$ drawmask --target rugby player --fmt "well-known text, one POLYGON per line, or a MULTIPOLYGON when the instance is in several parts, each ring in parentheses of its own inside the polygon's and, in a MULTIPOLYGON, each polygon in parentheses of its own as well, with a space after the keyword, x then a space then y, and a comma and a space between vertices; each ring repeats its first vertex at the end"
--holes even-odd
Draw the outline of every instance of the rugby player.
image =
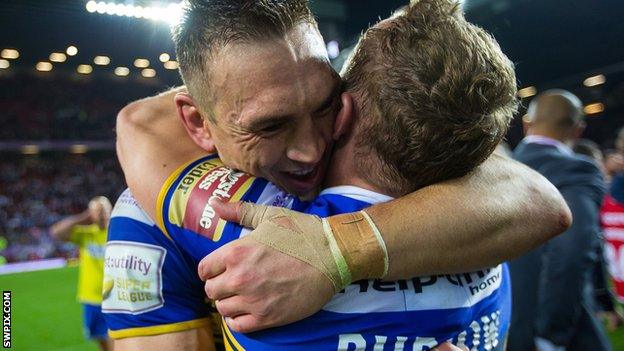
MULTIPOLYGON (((286 37, 286 47, 276 44, 285 44, 280 40, 268 40, 265 32, 262 48, 252 42, 239 43, 223 50, 232 50, 230 59, 247 55, 252 55, 254 67, 245 64, 251 61, 249 57, 235 64, 226 59, 219 69, 211 73, 213 85, 224 87, 218 90, 219 98, 215 100, 214 108, 202 109, 211 112, 217 111, 216 116, 207 114, 205 125, 202 118, 201 109, 189 95, 178 95, 176 99, 185 125, 194 141, 208 150, 213 150, 214 143, 221 154, 234 153, 227 164, 241 162, 239 168, 246 168, 273 179, 281 186, 285 188, 292 186, 298 194, 305 194, 308 189, 300 189, 302 184, 307 188, 319 181, 315 179, 306 179, 301 177, 278 174, 279 166, 286 165, 305 165, 305 157, 316 161, 310 162, 310 168, 316 168, 319 160, 324 157, 326 147, 331 141, 333 120, 326 121, 322 112, 325 99, 297 98, 301 92, 300 86, 320 87, 316 89, 311 89, 313 96, 320 91, 322 95, 332 96, 333 87, 320 84, 315 84, 318 80, 307 77, 311 74, 313 78, 324 75, 322 69, 329 70, 326 56, 314 50, 322 50, 323 46, 314 27, 310 28, 310 23, 290 14, 289 18, 296 24, 287 26, 286 32, 291 32, 286 37), (276 134, 257 136, 247 130, 235 129, 236 125, 231 120, 225 119, 227 109, 230 104, 235 108, 243 108, 249 104, 254 105, 255 112, 263 112, 271 117, 272 113, 267 110, 275 106, 279 119, 286 125, 266 125, 262 133, 276 134), (230 82, 243 83, 244 87, 252 95, 261 91, 269 92, 269 96, 264 96, 258 99, 247 99, 239 97, 237 93, 245 94, 245 92, 235 91, 228 95, 228 89, 236 89, 227 85, 224 76, 230 77, 230 82), (276 53, 285 60, 278 60, 281 65, 279 69, 264 63, 270 63, 276 53), (276 152, 280 158, 276 161, 273 154, 263 154, 273 150, 266 150, 267 146, 272 146, 274 150, 284 152, 276 152), (235 152, 247 154, 248 158, 241 161, 235 152), (294 93, 294 98, 284 98, 279 94, 294 93), (312 110, 321 113, 312 122, 312 110), (252 141, 258 144, 254 149, 246 148, 252 141), (277 165, 283 156, 289 163, 277 165), (233 134, 231 140, 225 137, 228 132, 233 134), (235 71, 237 69, 248 70, 245 72, 235 71), (271 89, 260 89, 263 85, 271 89), (252 136, 246 139, 240 135, 252 136), (280 75, 282 71, 290 73, 280 75), (287 49, 290 56, 283 51, 287 49), (236 150, 237 141, 240 148, 236 150), (282 89, 287 86, 293 89, 282 89), (315 157, 307 157, 315 153, 315 157), (224 71, 231 71, 225 75, 224 71), (295 107, 288 107, 293 103, 295 107)), ((533 176, 533 174, 505 160, 490 160, 475 173, 460 181, 450 182, 434 188, 442 197, 447 196, 440 207, 439 198, 435 198, 427 191, 418 192, 407 200, 412 209, 403 208, 402 213, 410 213, 415 208, 421 211, 419 219, 424 223, 408 223, 397 230, 402 232, 404 245, 387 245, 392 264, 390 268, 391 273, 399 277, 406 272, 402 277, 409 277, 415 274, 434 272, 454 271, 485 266, 510 255, 510 250, 515 242, 519 244, 519 250, 546 239, 542 236, 538 238, 533 234, 545 227, 549 228, 551 236, 564 225, 559 220, 567 221, 567 213, 556 193, 539 194, 532 202, 527 203, 525 196, 535 188, 549 192, 553 189, 540 178, 528 179, 513 179, 518 182, 510 183, 507 178, 509 169, 501 173, 499 168, 501 164, 511 169, 511 173, 520 177, 533 176), (425 232, 420 233, 421 226, 428 223, 427 217, 434 211, 435 215, 429 217, 429 222, 439 218, 445 213, 454 209, 461 215, 467 213, 462 205, 471 201, 475 204, 475 210, 477 225, 473 223, 463 223, 459 227, 456 222, 444 227, 433 235, 425 232), (526 214, 532 214, 536 207, 552 206, 550 213, 556 215, 554 221, 547 216, 539 216, 535 229, 522 218, 526 214), (413 258, 401 253, 399 246, 415 247, 414 253, 424 249, 425 262, 429 261, 434 262, 427 264, 422 261, 414 262, 413 258), (454 252, 465 251, 470 255, 476 253, 480 257, 467 257, 465 262, 444 261, 449 250, 454 252), (440 239, 455 240, 455 244, 472 242, 477 248, 464 247, 460 250, 441 244, 440 239), (489 205, 484 201, 486 194, 497 194, 497 202, 489 205), (412 232, 418 234, 418 239, 411 242, 410 236, 405 236, 406 229, 414 228, 412 232), (403 259, 410 267, 403 273, 392 266, 401 265, 403 259), (514 196, 511 202, 507 202, 508 198, 500 198, 511 191, 514 196), (483 239, 483 231, 489 231, 493 232, 487 241, 483 239), (517 230, 524 231, 525 236, 519 239, 517 230), (483 182, 492 189, 485 189, 483 182), (466 190, 463 194, 458 192, 459 189, 466 190), (486 214, 480 213, 480 211, 490 211, 486 214), (514 227, 522 223, 522 228, 514 227), (446 195, 444 186, 448 186, 446 195), (437 210, 430 205, 437 205, 437 210), (505 225, 513 224, 511 228, 505 225), (494 193, 487 193, 493 189, 494 193), (426 207, 419 207, 424 203, 426 207), (501 217, 492 216, 493 213, 501 217), (456 233, 461 229, 461 233, 456 233)), ((182 141, 174 126, 168 125, 168 120, 151 117, 152 121, 144 124, 140 123, 141 116, 138 121, 134 118, 127 120, 121 117, 118 131, 120 135, 119 144, 120 156, 129 184, 140 193, 147 202, 147 209, 156 207, 148 205, 157 203, 156 199, 148 199, 155 194, 154 187, 147 191, 144 189, 156 184, 156 189, 160 188, 165 179, 171 172, 171 167, 190 157, 193 158, 201 156, 202 151, 193 149, 187 145, 181 146, 182 141), (168 126, 164 129, 168 134, 167 138, 154 131, 163 126, 168 126), (154 154, 142 152, 153 147, 154 154), (188 153, 175 154, 184 148, 188 153), (131 130, 139 131, 138 135, 132 135, 131 130), (133 178, 133 171, 138 171, 137 177, 133 178), (153 169, 154 163, 158 165, 157 169, 153 169), (146 140, 155 136, 154 140, 146 140), (124 137, 127 144, 124 147, 124 137), (144 172, 149 169, 154 171, 144 172)), ((272 263, 276 266, 284 268, 285 275, 270 274, 284 286, 274 292, 282 292, 282 296, 295 295, 298 300, 287 300, 289 308, 295 312, 286 313, 286 320, 297 314, 301 317, 311 313, 329 299, 333 294, 335 286, 319 271, 301 262, 269 248, 262 248, 264 255, 254 255, 258 258, 270 256, 277 259, 272 263), (301 292, 301 294, 288 294, 289 288, 293 287, 292 282, 298 285, 299 289, 291 290, 301 292), (280 279, 286 276, 289 280, 280 279), (301 275, 298 281, 296 275, 301 275), (296 308, 292 308, 294 301, 296 308), (303 303, 305 308, 300 309, 303 303)), ((273 199, 267 203, 278 202, 283 204, 296 203, 296 199, 284 195, 273 199)), ((259 184, 259 180, 253 179, 247 183, 250 187, 246 190, 265 189, 271 184, 258 185, 254 188, 253 184, 259 184)), ((189 231, 189 235, 176 236, 175 242, 179 244, 178 240, 198 240, 197 235, 193 236, 189 231)), ((344 132, 347 128, 339 126, 346 124, 345 118, 338 118, 337 130, 344 132)), ((206 198, 200 208, 207 211, 204 223, 208 223, 210 207, 206 207, 206 198)), ((382 230, 386 243, 390 243, 386 230, 382 230)), ((337 104, 335 100, 329 103, 331 109, 336 109, 337 104)), ((431 224, 432 229, 440 229, 440 223, 431 224)), ((289 173, 301 173, 306 170, 301 168, 289 173)), ((186 182, 193 183, 194 171, 186 182)), ((267 24, 256 21, 253 28, 261 28, 258 24, 267 24)), ((207 162, 214 165, 220 163, 217 159, 207 162)), ((404 207, 404 201, 397 202, 399 208, 404 207)), ((234 18, 237 25, 241 25, 240 18, 234 18)), ((348 97, 342 99, 345 105, 349 103, 348 97)), ((185 199, 179 198, 172 202, 181 201, 186 204, 185 199)), ((221 8, 219 14, 227 13, 226 9, 221 8)), ((218 25, 219 21, 206 20, 211 23, 218 25)), ((172 180, 175 184, 175 177, 183 173, 177 172, 172 180)), ((192 243, 198 245, 207 241, 202 238, 203 241, 192 243)), ((172 197, 165 200, 171 205, 172 197)), ((243 188, 240 196, 247 194, 243 188)), ((185 80, 188 84, 190 80, 185 75, 185 80)), ((189 88, 193 95, 192 83, 189 88)), ((201 218, 204 211, 197 214, 201 218)), ((371 276, 363 278, 375 278, 379 276, 371 276)), ((219 236, 212 232, 213 238, 219 236)), ((264 1, 258 6, 265 6, 264 1)), ((189 185, 182 183, 183 188, 189 185)), ((256 249, 263 246, 257 244, 256 249)), ((249 253, 248 246, 244 248, 249 253)), ((200 89, 199 93, 206 93, 200 89)), ((497 135, 493 140, 501 137, 497 135)), ((218 54, 215 60, 219 61, 218 54)), ((208 36, 202 34, 204 39, 208 36)), ((220 242, 215 247, 224 243, 220 242)), ((168 113, 162 113, 163 117, 168 113)), ((178 216, 177 220, 183 219, 178 216)), ((213 55, 216 50, 212 50, 213 55)))
POLYGON ((79 265, 78 292, 77 296, 78 300, 83 306, 83 330, 87 338, 97 342, 101 350, 111 349, 107 335, 107 327, 101 310, 102 296, 102 286, 104 251, 104 247, 107 237, 107 230, 112 208, 110 201, 105 196, 99 196, 90 200, 87 209, 79 214, 67 217, 53 224, 50 228, 50 235, 55 239, 74 243, 80 248, 79 257, 79 265))

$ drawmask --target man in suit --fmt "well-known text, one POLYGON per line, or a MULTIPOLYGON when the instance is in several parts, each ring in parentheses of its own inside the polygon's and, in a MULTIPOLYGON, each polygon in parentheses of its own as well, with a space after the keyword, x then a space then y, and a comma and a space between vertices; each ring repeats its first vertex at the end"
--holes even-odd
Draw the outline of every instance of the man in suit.
POLYGON ((587 158, 575 154, 568 145, 581 135, 585 127, 581 101, 569 92, 561 90, 550 90, 541 94, 532 101, 524 122, 526 136, 514 152, 514 158, 537 170, 555 185, 564 197, 573 214, 573 224, 566 232, 510 263, 513 291, 512 323, 509 340, 509 351, 542 351, 607 350, 611 349, 602 326, 596 318, 591 293, 591 272, 596 259, 595 248, 599 244, 599 208, 604 195, 604 182, 599 168, 587 158))

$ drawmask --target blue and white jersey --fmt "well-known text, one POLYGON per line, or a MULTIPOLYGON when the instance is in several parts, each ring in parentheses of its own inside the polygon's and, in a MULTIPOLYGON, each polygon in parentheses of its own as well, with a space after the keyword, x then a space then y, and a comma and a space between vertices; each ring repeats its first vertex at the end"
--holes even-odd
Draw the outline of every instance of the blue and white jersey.
MULTIPOLYGON (((422 351, 431 349, 443 342, 450 340, 457 345, 465 345, 471 350, 503 350, 510 320, 511 300, 509 273, 505 264, 492 268, 470 273, 419 277, 396 281, 366 280, 353 283, 336 295, 321 311, 306 319, 286 326, 245 335, 225 330, 225 344, 235 350, 402 350, 422 351)), ((324 190, 305 211, 322 217, 361 210, 375 203, 391 200, 387 196, 352 186, 341 186, 324 190)))
MULTIPOLYGON (((474 350, 502 350, 509 323, 510 289, 507 269, 505 264, 481 271, 462 274, 429 276, 391 282, 376 280, 354 282, 336 295, 321 311, 306 319, 286 326, 248 334, 233 333, 223 324, 223 339, 227 350, 428 350, 447 340, 474 350)), ((202 258, 219 247, 246 234, 248 230, 216 218, 209 202, 211 197, 216 196, 233 201, 241 200, 286 207, 315 214, 321 217, 360 210, 378 202, 391 200, 386 196, 349 185, 325 190, 310 204, 300 202, 264 180, 228 169, 214 155, 195 161, 175 172, 166 183, 160 194, 157 222, 163 230, 150 223, 151 235, 132 234, 129 230, 122 234, 115 234, 119 229, 111 223, 110 244, 120 239, 154 245, 165 249, 162 271, 161 294, 156 291, 151 303, 123 298, 115 303, 129 302, 126 310, 114 313, 117 324, 110 325, 112 330, 124 325, 132 331, 137 320, 149 327, 200 320, 207 311, 202 283, 197 276, 197 265, 202 258), (175 273, 163 274, 169 263, 175 273), (193 305, 201 306, 194 310, 193 305)), ((141 264, 128 252, 142 252, 130 249, 126 251, 113 250, 123 260, 106 263, 121 265, 127 274, 133 274, 132 269, 152 274, 146 265, 160 261, 155 249, 149 262, 141 264)), ((141 281, 122 285, 141 286, 141 281)))

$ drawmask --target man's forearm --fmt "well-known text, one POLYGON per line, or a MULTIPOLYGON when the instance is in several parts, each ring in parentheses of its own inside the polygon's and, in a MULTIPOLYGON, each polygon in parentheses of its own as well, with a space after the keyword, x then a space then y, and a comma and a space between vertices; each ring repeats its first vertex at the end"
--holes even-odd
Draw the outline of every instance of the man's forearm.
POLYGON ((57 240, 61 240, 66 241, 70 239, 71 233, 72 228, 76 225, 86 224, 90 222, 90 218, 89 213, 86 211, 79 214, 67 217, 53 224, 50 228, 49 232, 52 237, 57 240))
POLYGON ((515 257, 542 243, 565 230, 572 222, 569 210, 559 192, 541 175, 514 161, 498 156, 493 156, 474 172, 463 178, 430 186, 391 202, 374 206, 366 210, 380 230, 386 245, 390 262, 388 274, 385 279, 407 278, 420 275, 459 272, 491 266, 515 257))

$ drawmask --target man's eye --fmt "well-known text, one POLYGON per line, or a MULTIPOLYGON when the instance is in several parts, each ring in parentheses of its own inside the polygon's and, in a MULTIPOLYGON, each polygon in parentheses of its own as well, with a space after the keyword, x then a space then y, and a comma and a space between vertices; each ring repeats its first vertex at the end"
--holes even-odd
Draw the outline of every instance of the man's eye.
POLYGON ((261 129, 261 132, 268 133, 279 131, 282 127, 282 124, 272 124, 274 125, 270 125, 261 129))

